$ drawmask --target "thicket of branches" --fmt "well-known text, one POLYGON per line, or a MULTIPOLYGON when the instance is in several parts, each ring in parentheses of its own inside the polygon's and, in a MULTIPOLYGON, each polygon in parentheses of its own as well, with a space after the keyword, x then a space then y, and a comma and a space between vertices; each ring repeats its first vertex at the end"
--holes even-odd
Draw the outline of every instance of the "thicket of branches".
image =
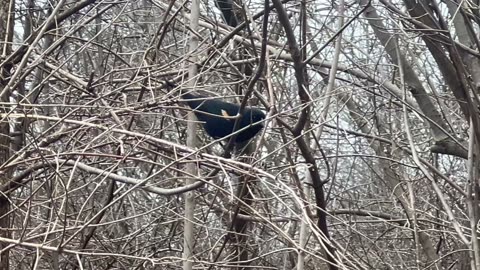
POLYGON ((3 0, 0 5, 0 185, 0 269, 180 269, 232 269, 480 269, 480 248, 477 238, 479 204, 478 166, 480 55, 478 3, 454 1, 281 1, 192 1, 32 1, 3 0), (264 109, 268 114, 264 129, 243 153, 232 152, 227 141, 210 139, 199 127, 196 132, 180 97, 182 91, 193 91, 264 109), (165 87, 166 79, 179 85, 173 89, 165 87))

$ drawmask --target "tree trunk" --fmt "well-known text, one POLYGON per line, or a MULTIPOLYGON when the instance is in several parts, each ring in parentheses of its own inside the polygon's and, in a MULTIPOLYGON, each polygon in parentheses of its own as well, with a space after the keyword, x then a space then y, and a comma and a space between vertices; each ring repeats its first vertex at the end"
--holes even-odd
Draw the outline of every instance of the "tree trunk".
MULTIPOLYGON (((11 45, 13 34, 13 14, 14 0, 3 0, 0 4, 0 40, 7 42, 2 42, 2 47, 0 60, 4 58, 11 53, 11 45)), ((0 118, 0 185, 3 185, 9 181, 12 171, 11 169, 2 169, 2 168, 11 155, 10 148, 10 136, 8 120, 0 118)), ((8 198, 2 196, 0 199, 0 237, 9 238, 9 230, 10 225, 8 213, 10 208, 10 204, 8 198)), ((11 64, 5 64, 0 70, 0 93, 8 82, 10 76, 11 64)), ((5 270, 9 269, 9 254, 8 250, 5 250, 7 243, 0 243, 0 250, 4 250, 0 255, 0 270, 5 270)), ((9 94, 8 93, 0 97, 0 102, 8 102, 9 98, 9 94)), ((5 112, 8 108, 0 107, 0 113, 5 112)))
MULTIPOLYGON (((195 195, 194 191, 190 191, 185 194, 185 206, 184 231, 183 270, 191 270, 193 267, 193 256, 194 234, 195 195)), ((193 0, 192 4, 190 22, 190 26, 191 30, 189 46, 191 64, 188 71, 189 79, 189 86, 193 88, 196 82, 194 79, 198 73, 196 63, 197 59, 197 55, 195 52, 198 46, 198 38, 195 34, 199 26, 199 1, 193 0)), ((196 141, 196 118, 194 112, 189 112, 188 119, 189 120, 187 130, 188 133, 187 138, 187 146, 195 149, 196 141)), ((196 163, 189 163, 187 166, 187 172, 192 175, 197 175, 196 163)), ((188 178, 185 184, 188 185, 195 182, 195 178, 188 178)))

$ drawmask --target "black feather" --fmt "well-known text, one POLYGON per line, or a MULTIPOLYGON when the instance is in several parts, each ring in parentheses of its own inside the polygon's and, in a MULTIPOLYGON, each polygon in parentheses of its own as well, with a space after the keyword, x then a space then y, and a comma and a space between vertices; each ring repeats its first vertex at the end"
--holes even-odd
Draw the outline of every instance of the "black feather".
MULTIPOLYGON (((240 109, 239 105, 211 98, 189 93, 185 93, 181 96, 186 102, 190 108, 194 110, 195 114, 199 121, 203 122, 204 128, 208 135, 216 139, 226 137, 232 134, 235 122, 240 109)), ((246 107, 240 117, 238 130, 241 130, 235 139, 235 143, 243 143, 248 141, 254 137, 263 127, 263 121, 266 116, 259 108, 246 107), (248 127, 244 130, 241 129, 248 127)))

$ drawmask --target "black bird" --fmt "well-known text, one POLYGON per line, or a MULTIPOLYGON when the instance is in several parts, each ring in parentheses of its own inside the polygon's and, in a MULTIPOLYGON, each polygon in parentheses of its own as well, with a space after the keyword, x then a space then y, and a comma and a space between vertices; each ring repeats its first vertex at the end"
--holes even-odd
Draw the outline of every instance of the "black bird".
MULTIPOLYGON (((203 122, 203 126, 208 135, 216 139, 227 137, 233 133, 234 126, 238 113, 240 109, 240 105, 222 101, 199 95, 189 93, 185 93, 181 95, 191 109, 193 109, 195 114, 199 121, 203 122)), ((244 144, 254 137, 263 127, 263 121, 266 116, 259 108, 245 107, 239 121, 238 130, 242 130, 235 139, 235 144, 244 144)))

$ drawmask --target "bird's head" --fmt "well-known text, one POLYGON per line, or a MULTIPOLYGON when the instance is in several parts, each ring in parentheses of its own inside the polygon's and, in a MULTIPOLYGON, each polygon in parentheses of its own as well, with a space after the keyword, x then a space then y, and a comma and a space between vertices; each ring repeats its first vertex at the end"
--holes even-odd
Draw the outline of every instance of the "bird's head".
POLYGON ((247 125, 250 124, 257 124, 262 127, 263 127, 263 122, 262 122, 266 117, 265 113, 259 109, 255 108, 247 108, 244 113, 244 114, 243 118, 247 125))

